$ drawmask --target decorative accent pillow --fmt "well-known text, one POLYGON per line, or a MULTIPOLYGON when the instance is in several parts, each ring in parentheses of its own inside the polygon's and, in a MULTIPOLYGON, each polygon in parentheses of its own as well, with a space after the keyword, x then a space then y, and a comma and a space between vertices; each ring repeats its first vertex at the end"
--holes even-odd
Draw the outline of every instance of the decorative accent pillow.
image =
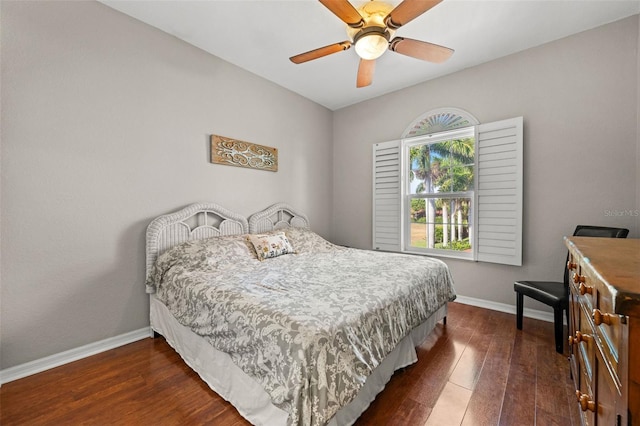
POLYGON ((258 260, 262 261, 269 258, 277 257, 281 255, 295 253, 294 249, 283 231, 275 234, 257 234, 253 235, 251 234, 247 236, 248 241, 252 244, 257 254, 258 260))

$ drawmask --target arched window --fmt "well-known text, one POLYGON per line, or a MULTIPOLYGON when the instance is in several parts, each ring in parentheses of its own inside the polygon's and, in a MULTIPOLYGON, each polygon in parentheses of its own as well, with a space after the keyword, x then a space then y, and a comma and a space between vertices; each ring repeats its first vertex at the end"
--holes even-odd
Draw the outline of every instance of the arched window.
POLYGON ((373 223, 374 249, 411 252, 517 265, 522 263, 521 237, 522 217, 522 117, 494 123, 480 124, 472 114, 458 108, 440 108, 421 115, 406 128, 400 140, 374 144, 374 194, 373 223))
POLYGON ((403 139, 408 138, 466 128, 479 124, 479 121, 470 113, 461 109, 455 108, 447 107, 432 110, 421 115, 412 122, 405 130, 402 135, 403 139))

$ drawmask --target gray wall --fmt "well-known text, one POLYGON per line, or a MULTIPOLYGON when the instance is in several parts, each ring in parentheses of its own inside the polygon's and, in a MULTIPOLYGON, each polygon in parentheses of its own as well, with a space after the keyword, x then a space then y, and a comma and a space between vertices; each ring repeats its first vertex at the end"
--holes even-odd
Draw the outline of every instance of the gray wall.
MULTIPOLYGON (((565 252, 561 237, 571 234, 576 224, 622 226, 630 228, 633 236, 638 237, 638 222, 632 215, 617 217, 606 215, 606 211, 635 210, 638 187, 638 15, 630 18, 399 91, 337 111, 334 115, 334 236, 336 242, 362 248, 371 248, 371 191, 372 143, 397 139, 414 119, 431 109, 448 106, 461 108, 473 114, 483 123, 519 116, 524 116, 524 266, 516 267, 445 259, 450 266, 459 295, 514 305, 513 281, 517 279, 561 279, 565 252)), ((526 302, 530 308, 545 309, 543 305, 526 302)))
POLYGON ((308 213, 315 228, 324 236, 330 232, 332 173, 332 114, 329 110, 96 2, 2 2, 2 113, 1 248, 2 256, 1 331, 2 341, 2 369, 148 326, 148 299, 144 292, 144 238, 146 226, 153 217, 199 201, 212 201, 247 215, 282 200, 308 213), (279 171, 275 173, 209 164, 209 135, 214 133, 279 148, 279 171))

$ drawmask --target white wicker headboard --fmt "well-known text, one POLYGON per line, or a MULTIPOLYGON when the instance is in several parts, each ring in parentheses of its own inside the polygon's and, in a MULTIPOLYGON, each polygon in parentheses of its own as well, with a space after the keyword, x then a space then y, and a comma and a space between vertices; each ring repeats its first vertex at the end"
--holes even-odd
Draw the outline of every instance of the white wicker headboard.
POLYGON ((199 203, 190 205, 176 212, 158 217, 149 224, 146 235, 146 274, 148 275, 157 257, 169 248, 189 240, 197 240, 217 236, 247 234, 249 229, 247 219, 240 215, 215 204, 207 203, 199 203))
POLYGON ((282 203, 277 203, 261 211, 255 213, 249 216, 249 233, 259 233, 266 232, 277 229, 281 229, 291 227, 310 228, 308 218, 303 214, 296 211, 286 204, 282 203))

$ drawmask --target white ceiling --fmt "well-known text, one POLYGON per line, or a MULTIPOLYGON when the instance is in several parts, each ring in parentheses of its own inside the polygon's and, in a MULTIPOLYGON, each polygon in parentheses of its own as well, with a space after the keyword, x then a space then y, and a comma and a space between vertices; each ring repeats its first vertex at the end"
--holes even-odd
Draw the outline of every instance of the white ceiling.
MULTIPOLYGON (((317 0, 208 0, 204 1, 170 0, 157 1, 141 0, 99 0, 104 4, 160 29, 225 60, 301 95, 333 110, 444 75, 636 14, 640 13, 640 0, 539 0, 535 1, 517 0, 446 0, 398 30, 395 35, 427 41, 452 48, 456 53, 444 64, 429 63, 388 51, 377 61, 373 85, 358 90, 355 86, 358 58, 353 49, 298 65, 289 62, 290 56, 347 39, 344 24, 317 0)), ((358 8, 364 1, 351 0, 358 8)), ((399 0, 388 1, 397 6, 399 0)))

